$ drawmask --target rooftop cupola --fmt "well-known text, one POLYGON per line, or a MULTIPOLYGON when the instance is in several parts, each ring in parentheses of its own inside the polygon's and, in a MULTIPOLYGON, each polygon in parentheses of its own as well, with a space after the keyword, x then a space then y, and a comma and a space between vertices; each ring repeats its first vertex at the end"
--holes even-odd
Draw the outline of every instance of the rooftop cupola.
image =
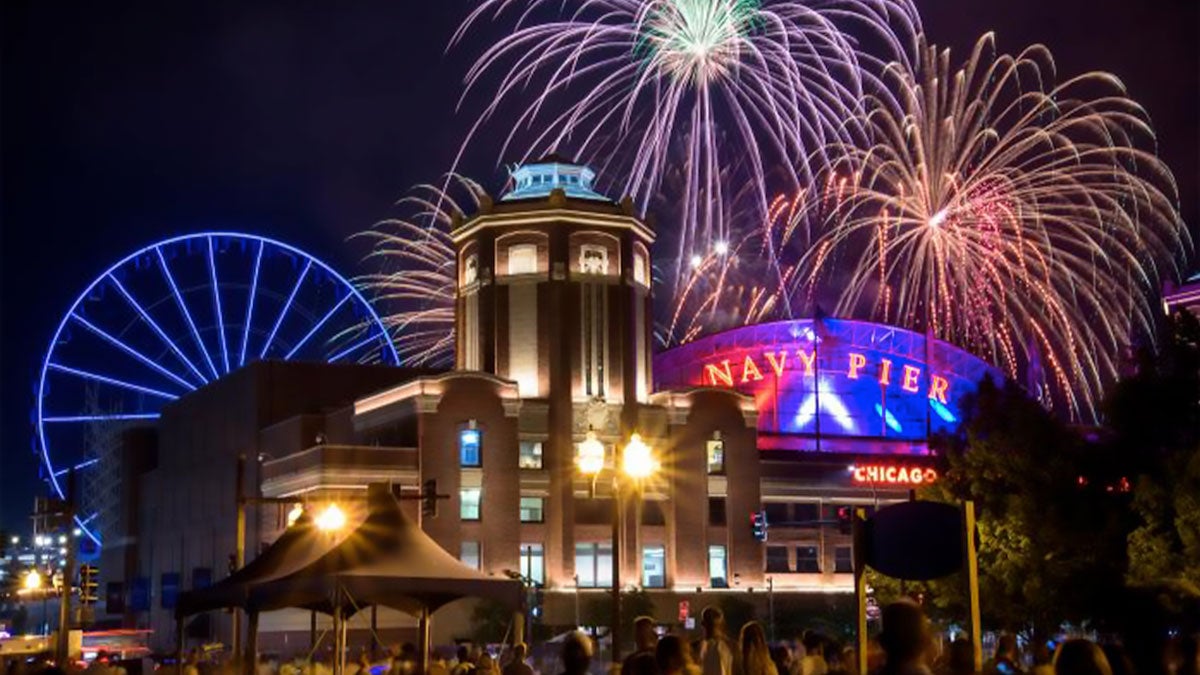
POLYGON ((612 203, 611 199, 593 189, 595 174, 591 169, 574 161, 555 154, 550 154, 535 161, 520 166, 511 172, 512 186, 501 198, 501 202, 525 199, 547 198, 555 188, 561 188, 568 198, 592 200, 612 203))

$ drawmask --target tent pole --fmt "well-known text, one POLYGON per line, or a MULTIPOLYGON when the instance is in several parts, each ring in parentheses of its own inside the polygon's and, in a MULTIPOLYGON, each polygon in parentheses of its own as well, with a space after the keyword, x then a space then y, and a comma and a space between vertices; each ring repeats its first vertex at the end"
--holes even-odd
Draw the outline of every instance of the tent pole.
POLYGON ((244 671, 246 675, 255 675, 257 671, 258 641, 259 614, 257 610, 252 610, 248 613, 247 620, 247 632, 245 640, 244 671))
POLYGON ((184 640, 184 618, 180 615, 176 613, 176 655, 177 673, 182 675, 183 671, 183 664, 185 647, 184 640))
POLYGON ((370 618, 371 622, 370 631, 370 657, 373 661, 376 658, 379 644, 377 633, 377 605, 372 605, 370 618))
POLYGON ((316 650, 317 643, 317 612, 314 610, 310 612, 310 653, 316 650))
POLYGON ((430 613, 427 606, 422 606, 418 625, 419 657, 418 672, 423 673, 428 672, 428 665, 430 662, 430 613))
POLYGON ((332 667, 333 675, 343 675, 343 666, 342 654, 344 647, 343 640, 344 638, 342 628, 343 618, 341 605, 335 605, 332 616, 334 639, 334 651, 332 667))

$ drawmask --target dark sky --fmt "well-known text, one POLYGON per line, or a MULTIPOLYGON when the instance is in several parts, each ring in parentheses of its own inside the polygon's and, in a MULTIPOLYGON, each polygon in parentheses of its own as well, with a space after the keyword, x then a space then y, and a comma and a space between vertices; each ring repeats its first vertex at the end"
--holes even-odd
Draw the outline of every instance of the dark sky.
MULTIPOLYGON (((101 3, 8 0, 2 4, 2 129, 2 228, 0 272, 0 528, 23 530, 38 483, 30 419, 35 378, 50 335, 73 298, 107 266, 132 250, 172 234, 215 228, 241 229, 282 239, 322 257, 349 276, 362 271, 362 248, 346 243, 346 237, 389 215, 394 201, 416 182, 432 180, 449 166, 470 115, 454 113, 461 78, 476 44, 444 53, 450 33, 473 3, 467 0, 325 2, 147 2, 101 3)), ((931 41, 963 53, 985 30, 995 30, 1004 52, 1042 41, 1055 53, 1061 76, 1099 68, 1116 73, 1151 114, 1159 133, 1161 151, 1180 183, 1185 219, 1197 223, 1200 108, 1200 17, 1195 0, 918 0, 931 41)), ((470 158, 465 170, 496 190, 504 179, 492 156, 470 158)))

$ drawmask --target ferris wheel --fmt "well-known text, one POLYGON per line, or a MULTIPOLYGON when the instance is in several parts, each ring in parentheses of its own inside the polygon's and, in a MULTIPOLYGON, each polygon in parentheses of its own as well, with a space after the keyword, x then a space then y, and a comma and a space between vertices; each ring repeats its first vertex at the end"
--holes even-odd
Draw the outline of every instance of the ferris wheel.
POLYGON ((77 297, 56 328, 41 366, 35 405, 36 444, 45 478, 56 495, 65 496, 67 473, 75 468, 79 487, 78 528, 97 545, 115 515, 120 481, 116 449, 119 436, 128 428, 156 420, 163 405, 255 360, 288 360, 400 364, 397 351, 383 323, 359 290, 325 263, 288 244, 255 235, 232 232, 205 232, 167 239, 138 250, 108 268, 77 297))

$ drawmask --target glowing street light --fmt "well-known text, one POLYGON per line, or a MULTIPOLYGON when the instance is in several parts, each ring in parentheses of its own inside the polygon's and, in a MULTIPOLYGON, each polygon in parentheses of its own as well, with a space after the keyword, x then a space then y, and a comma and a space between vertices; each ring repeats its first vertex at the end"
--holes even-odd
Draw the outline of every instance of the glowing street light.
POLYGON ((36 570, 31 569, 26 574, 23 580, 22 588, 27 591, 36 591, 42 588, 43 582, 42 575, 36 570))
POLYGON ((315 519, 315 523, 320 530, 330 532, 340 530, 346 525, 346 516, 340 507, 331 502, 315 519))
POLYGON ((641 438, 639 434, 634 433, 624 449, 622 459, 622 470, 626 476, 638 481, 649 478, 659 470, 659 463, 654 456, 651 448, 641 438))
POLYGON ((579 444, 576 459, 576 463, 581 473, 592 478, 596 477, 604 467, 605 451, 604 445, 598 440, 595 433, 589 429, 586 439, 579 444))
POLYGON ((296 503, 287 515, 287 526, 290 527, 303 515, 304 511, 302 504, 296 503))

